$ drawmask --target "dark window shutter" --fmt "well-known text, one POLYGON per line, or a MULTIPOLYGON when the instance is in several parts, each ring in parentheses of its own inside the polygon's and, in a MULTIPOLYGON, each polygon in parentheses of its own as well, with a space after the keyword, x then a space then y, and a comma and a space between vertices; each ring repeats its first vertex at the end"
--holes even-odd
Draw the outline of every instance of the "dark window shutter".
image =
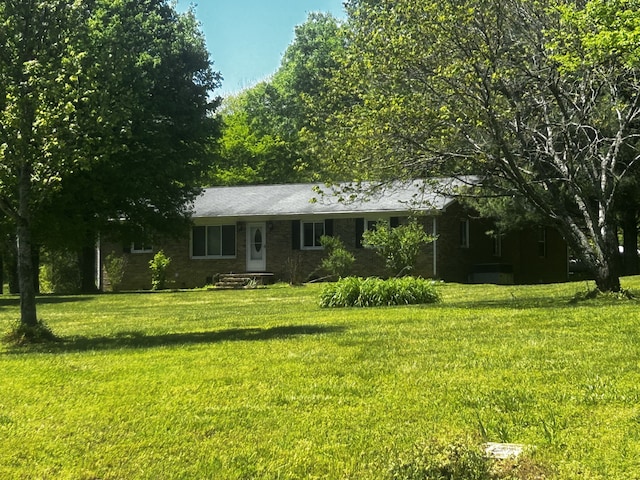
POLYGON ((356 233, 355 244, 356 248, 361 248, 363 247, 362 242, 362 236, 364 232, 364 218, 356 218, 356 229, 355 227, 356 233))
POLYGON ((333 236, 333 234, 334 228, 333 230, 334 223, 333 219, 326 219, 324 223, 324 235, 329 236, 333 236))
POLYGON ((391 228, 395 228, 399 226, 399 217, 390 217, 390 220, 389 224, 391 228))
POLYGON ((300 221, 298 220, 294 220, 291 222, 292 234, 292 250, 300 250, 300 221))
POLYGON ((127 254, 131 253, 131 243, 124 243, 123 246, 123 253, 127 254))

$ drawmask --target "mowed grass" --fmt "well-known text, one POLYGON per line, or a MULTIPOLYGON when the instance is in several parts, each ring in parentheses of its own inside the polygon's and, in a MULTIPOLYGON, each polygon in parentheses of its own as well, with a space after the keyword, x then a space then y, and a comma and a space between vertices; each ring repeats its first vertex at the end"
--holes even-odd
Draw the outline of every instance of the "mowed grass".
MULTIPOLYGON (((281 285, 250 291, 194 291, 40 298, 39 315, 64 341, 44 347, 0 347, 0 479, 307 479, 385 479, 392 461, 418 443, 432 441, 481 443, 487 441, 523 443, 532 447, 532 460, 548 468, 550 479, 640 479, 640 302, 608 298, 571 302, 571 298, 594 285, 575 283, 545 286, 441 285, 443 303, 434 305, 357 309, 323 309, 318 306, 322 286, 290 287, 281 285)), ((19 314, 17 297, 0 296, 0 331, 7 331, 19 314)), ((623 286, 640 295, 640 277, 623 278, 623 286)))

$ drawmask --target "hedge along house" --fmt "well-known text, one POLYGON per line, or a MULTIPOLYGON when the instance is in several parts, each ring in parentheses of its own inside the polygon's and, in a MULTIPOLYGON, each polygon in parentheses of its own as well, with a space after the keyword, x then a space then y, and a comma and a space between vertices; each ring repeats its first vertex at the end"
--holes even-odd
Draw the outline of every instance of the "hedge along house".
MULTIPOLYGON (((362 247, 362 233, 381 219, 387 220, 392 227, 406 223, 411 216, 417 216, 427 233, 436 237, 434 242, 424 247, 412 274, 452 282, 501 283, 547 283, 567 280, 568 259, 566 244, 555 230, 542 227, 530 230, 494 236, 486 234, 492 229, 492 224, 469 213, 453 196, 438 193, 427 182, 413 182, 383 186, 363 196, 335 195, 321 184, 298 184, 216 187, 206 189, 193 205, 191 233, 182 240, 170 241, 157 246, 132 245, 126 248, 127 265, 121 289, 148 289, 152 283, 148 263, 161 248, 172 261, 169 270, 169 286, 180 288, 201 287, 215 282, 220 275, 231 273, 245 273, 278 281, 303 281, 327 275, 319 269, 325 253, 320 243, 321 235, 337 236, 355 257, 352 274, 360 276, 385 275, 384 262, 373 249, 362 247)), ((106 245, 101 252, 102 258, 114 249, 106 245)), ((104 285, 110 283, 103 274, 104 285)))

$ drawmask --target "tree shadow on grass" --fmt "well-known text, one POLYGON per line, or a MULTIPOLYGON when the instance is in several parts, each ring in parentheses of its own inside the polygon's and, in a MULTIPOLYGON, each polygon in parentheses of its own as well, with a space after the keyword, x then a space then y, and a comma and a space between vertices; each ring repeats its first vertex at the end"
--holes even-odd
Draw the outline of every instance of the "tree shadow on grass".
MULTIPOLYGON (((92 300, 96 297, 92 295, 55 295, 41 295, 37 296, 36 301, 37 305, 70 303, 75 302, 84 302, 92 300)), ((5 307, 18 307, 20 304, 20 296, 12 294, 10 295, 0 295, 0 308, 5 307)))
POLYGON ((239 328, 211 331, 158 334, 149 334, 139 331, 118 332, 110 336, 87 337, 83 336, 61 337, 57 341, 12 348, 5 352, 9 354, 22 353, 61 353, 125 349, 138 349, 218 343, 228 341, 265 341, 277 339, 284 339, 309 335, 317 335, 344 331, 344 327, 338 326, 306 325, 292 325, 267 328, 239 328))
POLYGON ((450 308, 459 308, 467 310, 504 309, 510 309, 519 310, 536 308, 559 308, 572 307, 568 299, 564 298, 544 297, 534 298, 530 297, 524 298, 513 297, 507 298, 485 300, 479 299, 466 299, 444 300, 443 305, 450 308))
POLYGON ((530 297, 512 293, 507 297, 495 299, 449 299, 444 301, 443 305, 449 308, 459 308, 467 310, 481 310, 504 309, 520 310, 535 309, 573 309, 578 306, 584 308, 601 308, 608 305, 637 305, 640 301, 640 292, 626 292, 619 294, 599 294, 595 291, 578 292, 571 297, 563 296, 530 297))

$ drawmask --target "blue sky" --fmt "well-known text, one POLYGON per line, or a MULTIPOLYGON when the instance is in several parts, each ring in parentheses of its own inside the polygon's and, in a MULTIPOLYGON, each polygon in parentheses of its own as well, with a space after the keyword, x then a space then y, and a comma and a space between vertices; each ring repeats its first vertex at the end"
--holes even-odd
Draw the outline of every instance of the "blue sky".
POLYGON ((222 86, 216 93, 225 96, 251 86, 273 74, 278 68, 283 54, 289 44, 293 41, 295 26, 304 23, 311 12, 328 12, 339 18, 346 17, 341 0, 178 0, 177 7, 180 12, 185 11, 192 2, 195 6, 196 16, 201 23, 215 71, 221 72, 224 78, 222 86))

